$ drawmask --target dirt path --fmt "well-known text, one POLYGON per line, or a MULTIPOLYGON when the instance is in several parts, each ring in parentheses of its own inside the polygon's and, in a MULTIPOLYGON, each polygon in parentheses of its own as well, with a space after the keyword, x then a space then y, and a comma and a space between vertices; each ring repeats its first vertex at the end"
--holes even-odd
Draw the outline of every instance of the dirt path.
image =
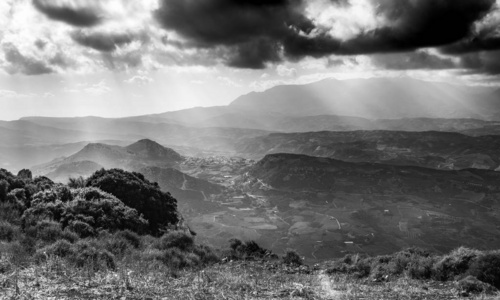
POLYGON ((318 287, 319 289, 318 294, 326 299, 332 300, 341 299, 342 295, 343 295, 341 292, 334 289, 334 285, 331 278, 326 274, 322 271, 317 277, 318 281, 318 287))

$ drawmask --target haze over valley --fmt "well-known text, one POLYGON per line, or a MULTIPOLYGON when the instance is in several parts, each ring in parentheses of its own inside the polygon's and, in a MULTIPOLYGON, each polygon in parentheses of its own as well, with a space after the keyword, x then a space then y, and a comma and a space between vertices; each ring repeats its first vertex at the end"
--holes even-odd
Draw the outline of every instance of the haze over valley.
POLYGON ((87 178, 99 170, 116 168, 140 173, 177 199, 179 210, 200 241, 216 246, 224 245, 230 238, 253 240, 277 253, 292 248, 311 261, 325 260, 351 253, 385 254, 410 246, 418 246, 438 252, 446 252, 461 245, 489 249, 500 247, 496 237, 500 232, 500 151, 500 104, 497 90, 489 87, 467 87, 403 78, 340 80, 325 80, 313 84, 278 86, 265 91, 241 96, 226 106, 200 107, 151 115, 119 118, 86 117, 68 118, 42 117, 24 117, 18 120, 0 122, 2 145, 0 149, 0 166, 13 172, 28 168, 37 176, 45 176, 56 182, 66 183, 71 178, 87 178))

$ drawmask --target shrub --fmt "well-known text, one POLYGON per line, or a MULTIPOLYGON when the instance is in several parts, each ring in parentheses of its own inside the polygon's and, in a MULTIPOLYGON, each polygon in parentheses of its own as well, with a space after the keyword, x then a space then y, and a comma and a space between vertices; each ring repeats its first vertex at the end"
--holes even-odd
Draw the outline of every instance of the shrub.
POLYGON ((126 206, 119 200, 115 197, 96 188, 88 188, 71 190, 69 196, 66 192, 70 190, 62 188, 41 191, 35 195, 32 202, 32 206, 24 212, 23 219, 25 226, 34 225, 44 220, 49 219, 61 223, 63 228, 70 226, 71 230, 77 232, 81 237, 94 236, 98 230, 107 230, 114 231, 127 229, 138 232, 142 232, 147 226, 147 221, 142 218, 135 209, 126 206))
POLYGON ((142 243, 141 241, 141 237, 136 233, 129 230, 123 230, 125 231, 120 231, 115 233, 115 236, 122 238, 127 241, 135 248, 140 248, 142 243))
POLYGON ((461 275, 466 273, 470 266, 470 265, 475 258, 480 255, 480 251, 470 249, 463 247, 454 250, 449 254, 443 257, 438 261, 434 264, 432 272, 434 279, 443 281, 450 280, 454 279, 456 276, 461 275))
POLYGON ((470 270, 470 274, 474 275, 477 279, 483 282, 487 283, 500 289, 500 253, 488 253, 480 256, 475 259, 471 265, 470 270))
POLYGON ((298 253, 294 250, 290 250, 292 249, 286 251, 284 256, 282 258, 283 263, 289 265, 293 265, 297 266, 302 265, 303 262, 302 259, 298 253))
POLYGON ((76 220, 69 222, 69 224, 68 229, 74 232, 81 238, 85 238, 93 236, 96 234, 96 230, 91 226, 87 223, 82 221, 76 220))
POLYGON ((22 212, 17 204, 10 203, 6 202, 0 202, 0 221, 2 221, 13 224, 17 225, 21 225, 20 217, 22 213, 22 212))
POLYGON ((54 243, 37 250, 35 256, 36 261, 40 262, 45 261, 51 256, 57 256, 63 258, 68 258, 75 255, 75 251, 72 244, 65 240, 59 240, 54 243))
POLYGON ((33 185, 33 187, 31 195, 33 195, 37 192, 38 192, 54 188, 56 185, 52 180, 44 176, 39 176, 34 178, 31 184, 33 185))
POLYGON ((408 274, 411 278, 416 279, 430 279, 433 275, 433 267, 436 260, 434 257, 416 257, 414 256, 412 260, 409 264, 407 268, 408 268, 408 274))
POLYGON ((205 265, 216 263, 220 261, 220 257, 216 254, 212 248, 205 245, 196 245, 194 249, 193 248, 193 253, 197 255, 200 259, 201 263, 205 265))
POLYGON ((244 243, 240 240, 235 238, 229 240, 230 247, 233 251, 237 251, 237 249, 244 243))
POLYGON ((19 230, 17 227, 9 223, 5 222, 0 222, 0 241, 5 241, 10 242, 14 240, 18 234, 19 230))
POLYGON ((163 250, 171 248, 177 248, 183 251, 186 251, 192 248, 194 244, 194 239, 190 236, 183 232, 179 231, 172 231, 162 236, 157 243, 156 248, 163 250))
POLYGON ((157 183, 152 183, 145 179, 142 174, 134 172, 128 172, 118 169, 105 170, 103 169, 94 173, 87 181, 87 187, 96 187, 119 198, 126 205, 138 211, 149 223, 149 232, 156 235, 169 226, 177 224, 179 220, 177 210, 177 201, 168 193, 162 192, 157 183))
POLYGON ((472 294, 493 293, 495 290, 491 285, 483 282, 479 280, 473 276, 470 275, 465 278, 461 279, 458 283, 458 287, 461 292, 465 295, 472 294))
POLYGON ((178 248, 169 248, 164 250, 161 257, 161 261, 167 266, 173 269, 183 269, 188 267, 192 267, 200 265, 201 260, 196 254, 183 252, 178 248))
POLYGON ((44 242, 51 243, 56 241, 61 238, 62 234, 62 229, 60 224, 55 222, 43 221, 32 227, 26 229, 26 234, 44 242))
POLYGON ((86 185, 86 180, 81 176, 80 176, 76 178, 69 178, 68 185, 67 183, 68 187, 75 189, 78 188, 84 188, 86 185))
POLYGON ((116 256, 123 256, 132 249, 136 249, 140 247, 141 243, 140 237, 136 234, 132 232, 128 231, 123 231, 117 232, 112 235, 106 231, 102 231, 99 235, 98 239, 103 248, 104 248, 116 256))
POLYGON ((9 184, 5 179, 1 179, 3 180, 0 180, 0 202, 2 202, 6 201, 7 194, 9 189, 9 184))
POLYGON ((71 231, 67 230, 62 230, 61 224, 56 222, 48 221, 43 221, 33 226, 31 226, 25 229, 26 235, 38 241, 41 241, 47 244, 49 244, 61 239, 66 240, 72 243, 78 239, 78 235, 71 231))
POLYGON ((99 247, 98 243, 87 240, 80 240, 72 247, 76 253, 71 257, 71 261, 78 267, 83 268, 90 268, 96 271, 101 270, 112 269, 116 268, 115 258, 113 254, 106 250, 99 247))
POLYGON ((265 256, 269 251, 261 247, 254 241, 243 242, 237 239, 229 239, 230 246, 232 253, 233 258, 237 259, 246 258, 261 258, 265 256))
POLYGON ((33 177, 32 176, 32 172, 28 169, 23 169, 19 171, 17 175, 18 178, 25 179, 31 181, 33 177))

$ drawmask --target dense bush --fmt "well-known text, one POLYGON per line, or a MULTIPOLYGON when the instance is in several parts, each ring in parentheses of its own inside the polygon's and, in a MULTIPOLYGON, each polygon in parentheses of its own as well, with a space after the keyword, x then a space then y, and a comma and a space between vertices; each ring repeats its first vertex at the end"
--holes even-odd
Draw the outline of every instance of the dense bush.
POLYGON ((0 202, 0 221, 1 221, 17 225, 21 225, 21 218, 22 212, 19 206, 15 203, 4 202, 0 202))
POLYGON ((500 253, 489 253, 478 256, 471 265, 469 272, 476 277, 481 281, 487 283, 500 289, 500 253))
POLYGON ((0 241, 3 241, 10 242, 14 240, 18 234, 19 230, 18 227, 6 222, 0 222, 0 241))
POLYGON ((194 239, 186 233, 179 231, 173 231, 167 233, 161 237, 155 247, 161 250, 164 250, 170 248, 177 248, 183 251, 186 251, 193 248, 194 243, 194 239))
POLYGON ((103 169, 94 173, 87 181, 87 186, 98 188, 117 197, 126 205, 137 210, 149 223, 149 232, 155 234, 160 234, 162 230, 170 225, 178 223, 177 202, 169 193, 162 192, 157 183, 152 183, 145 179, 142 174, 134 172, 128 172, 118 169, 105 170, 103 169))
POLYGON ((289 265, 293 265, 298 266, 303 264, 302 258, 300 256, 295 250, 287 250, 282 258, 283 263, 289 265))
POLYGON ((80 176, 76 178, 69 178, 68 184, 68 187, 76 189, 77 188, 84 188, 86 185, 86 180, 81 176, 80 176))
POLYGON ((489 284, 479 280, 473 276, 470 275, 458 281, 458 286, 459 290, 463 293, 464 297, 470 294, 477 294, 494 293, 496 289, 489 284))
POLYGON ((479 256, 481 252, 476 250, 461 247, 454 250, 449 254, 444 256, 434 264, 433 269, 433 277, 437 280, 445 281, 448 280, 453 280, 457 276, 463 274, 468 271, 470 265, 475 258, 479 256))
POLYGON ((106 231, 102 231, 99 235, 98 240, 100 244, 105 249, 110 252, 117 257, 121 257, 127 254, 136 249, 140 248, 142 243, 141 241, 141 237, 135 233, 130 231, 123 231, 115 232, 113 235, 106 231))
POLYGON ((243 242, 238 239, 230 239, 229 242, 231 250, 231 256, 235 259, 257 258, 261 258, 270 253, 269 251, 261 247, 254 241, 243 242))
POLYGON ((3 179, 1 180, 0 181, 0 202, 6 201, 7 194, 8 192, 9 186, 8 182, 4 179, 3 179))
POLYGON ((51 221, 41 221, 35 225, 27 228, 25 230, 26 235, 46 244, 48 243, 52 243, 59 240, 64 240, 68 241, 72 243, 78 239, 78 235, 71 231, 67 230, 63 230, 60 223, 55 222, 51 221))
POLYGON ((73 189, 69 195, 66 189, 53 189, 42 191, 33 196, 32 206, 24 212, 23 219, 26 226, 32 226, 45 220, 53 220, 60 223, 63 228, 69 228, 84 237, 94 235, 100 230, 108 230, 113 231, 129 229, 140 233, 147 227, 147 222, 138 214, 136 210, 128 207, 115 197, 96 188, 73 189))

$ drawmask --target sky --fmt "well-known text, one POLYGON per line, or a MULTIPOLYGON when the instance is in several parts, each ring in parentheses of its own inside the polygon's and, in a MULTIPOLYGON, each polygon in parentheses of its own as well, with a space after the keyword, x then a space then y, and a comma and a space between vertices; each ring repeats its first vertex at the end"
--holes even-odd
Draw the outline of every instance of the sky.
POLYGON ((157 113, 199 106, 226 105, 239 96, 252 91, 260 91, 282 84, 304 84, 327 78, 339 79, 408 76, 420 79, 472 85, 500 85, 500 0, 139 0, 1 0, 0 5, 0 120, 13 120, 25 116, 52 116, 59 117, 88 116, 118 117, 157 113))

